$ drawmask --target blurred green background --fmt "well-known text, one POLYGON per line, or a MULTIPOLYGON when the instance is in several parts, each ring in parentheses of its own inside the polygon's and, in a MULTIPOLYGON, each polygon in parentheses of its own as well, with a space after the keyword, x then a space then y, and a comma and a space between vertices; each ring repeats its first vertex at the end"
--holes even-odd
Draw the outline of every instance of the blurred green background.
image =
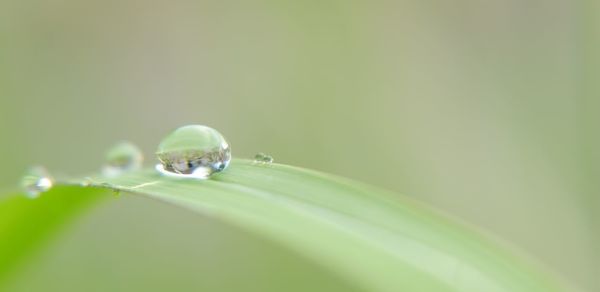
MULTIPOLYGON (((312 168, 353 178, 405 194, 459 217, 532 255, 539 263, 587 291, 600 288, 598 213, 599 209, 600 53, 600 8, 597 1, 519 0, 498 1, 444 0, 366 1, 203 1, 145 1, 3 0, 0 6, 0 147, 4 156, 0 176, 0 187, 11 188, 29 164, 43 164, 56 173, 80 174, 100 169, 105 149, 124 138, 138 144, 153 164, 153 153, 161 137, 178 126, 195 123, 213 126, 228 138, 235 157, 251 157, 257 152, 270 153, 278 162, 312 168)), ((223 265, 240 277, 258 273, 255 268, 239 267, 240 259, 255 260, 270 249, 263 278, 287 261, 289 273, 318 280, 320 273, 308 271, 302 259, 290 259, 276 247, 208 221, 199 227, 216 241, 205 242, 207 237, 181 237, 190 232, 184 228, 174 236, 183 242, 222 247, 225 256, 196 255, 209 272, 214 265, 223 265)), ((70 263, 64 248, 70 242, 80 248, 104 235, 117 238, 128 233, 110 226, 139 226, 123 206, 110 204, 86 219, 63 243, 46 252, 47 271, 70 263), (92 225, 98 233, 84 232, 92 225)), ((152 213, 187 223, 184 216, 143 198, 123 200, 136 212, 157 221, 152 213)), ((160 227, 153 223, 146 243, 167 249, 175 248, 155 234, 160 227)), ((116 242, 134 250, 135 242, 116 242)), ((283 284, 293 280, 271 274, 283 284)))

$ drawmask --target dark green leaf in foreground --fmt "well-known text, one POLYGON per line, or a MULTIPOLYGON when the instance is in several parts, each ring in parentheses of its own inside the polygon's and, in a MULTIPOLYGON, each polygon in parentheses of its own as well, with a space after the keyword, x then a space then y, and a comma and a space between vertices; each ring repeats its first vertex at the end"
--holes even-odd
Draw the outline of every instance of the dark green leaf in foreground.
MULTIPOLYGON (((227 170, 206 180, 184 179, 165 177, 150 169, 124 174, 115 178, 93 177, 94 186, 106 186, 147 196, 213 217, 270 239, 324 266, 333 273, 358 287, 371 291, 534 291, 562 291, 554 282, 477 234, 409 200, 369 186, 331 175, 278 164, 256 165, 246 160, 234 160, 227 170)), ((77 197, 77 187, 61 189, 63 193, 47 193, 40 200, 10 199, 0 202, 0 210, 7 210, 17 218, 30 211, 49 212, 55 200, 70 198, 80 203, 72 204, 73 211, 98 197, 98 192, 84 192, 77 197)), ((56 222, 39 220, 27 229, 32 241, 50 232, 56 222)), ((0 224, 0 236, 4 239, 19 235, 24 240, 23 232, 12 227, 15 219, 0 224)), ((0 255, 5 256, 14 249, 23 254, 29 249, 14 243, 1 245, 0 255)), ((17 261, 0 261, 0 273, 8 271, 17 261)), ((0 219, 12 218, 0 212, 0 219)))

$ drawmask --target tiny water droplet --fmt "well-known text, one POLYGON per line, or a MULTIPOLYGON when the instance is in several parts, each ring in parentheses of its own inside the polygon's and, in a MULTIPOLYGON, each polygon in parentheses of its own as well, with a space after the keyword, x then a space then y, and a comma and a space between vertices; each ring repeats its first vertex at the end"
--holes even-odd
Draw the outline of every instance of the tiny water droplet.
POLYGON ((53 183, 53 179, 45 168, 41 166, 34 166, 29 169, 21 179, 21 186, 25 192, 25 195, 29 198, 36 198, 43 192, 48 191, 52 187, 53 183))
POLYGON ((86 177, 80 182, 80 186, 84 187, 88 187, 89 186, 93 183, 93 179, 90 177, 86 177))
POLYGON ((126 172, 136 170, 141 168, 143 160, 143 155, 140 149, 132 143, 125 141, 123 141, 110 148, 106 155, 106 161, 102 171, 103 175, 110 177, 114 177, 126 172))
POLYGON ((163 174, 171 176, 196 178, 205 179, 214 173, 222 171, 227 167, 231 159, 231 153, 230 148, 226 140, 219 132, 212 128, 200 125, 188 125, 177 129, 162 140, 158 147, 156 154, 161 163, 156 165, 156 169, 163 174))
POLYGON ((254 163, 263 164, 268 164, 273 163, 274 160, 273 157, 267 154, 260 152, 256 154, 254 158, 254 163))

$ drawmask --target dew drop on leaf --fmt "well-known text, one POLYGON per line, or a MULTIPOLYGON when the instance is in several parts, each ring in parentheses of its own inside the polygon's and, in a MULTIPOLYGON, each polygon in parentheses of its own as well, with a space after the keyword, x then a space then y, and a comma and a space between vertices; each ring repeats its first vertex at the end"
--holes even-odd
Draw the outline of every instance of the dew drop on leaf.
POLYGON ((156 154, 161 163, 156 165, 156 169, 163 174, 171 176, 205 179, 217 172, 223 171, 228 165, 231 159, 231 153, 229 145, 225 139, 219 132, 212 128, 200 125, 188 125, 177 129, 162 140, 159 145, 156 154))
POLYGON ((45 168, 41 166, 36 166, 29 168, 21 180, 21 186, 25 193, 26 197, 31 198, 37 198, 42 193, 49 190, 53 184, 53 179, 45 168))
POLYGON ((274 160, 273 157, 267 154, 260 152, 255 155, 253 162, 257 164, 268 164, 273 163, 274 160))
POLYGON ((143 162, 143 155, 140 149, 135 145, 129 142, 123 141, 110 148, 106 155, 105 164, 102 170, 103 175, 110 177, 114 177, 126 172, 140 169, 143 162))
POLYGON ((90 177, 86 177, 80 182, 80 186, 84 187, 88 187, 92 185, 93 181, 94 180, 90 177))

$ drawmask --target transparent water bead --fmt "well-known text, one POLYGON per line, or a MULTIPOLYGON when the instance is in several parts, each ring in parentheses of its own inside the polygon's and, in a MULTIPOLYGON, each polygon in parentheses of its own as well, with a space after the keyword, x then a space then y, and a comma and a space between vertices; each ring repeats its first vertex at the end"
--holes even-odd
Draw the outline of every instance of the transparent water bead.
POLYGON ((141 169, 143 161, 143 155, 140 149, 135 145, 127 141, 123 141, 110 148, 106 155, 105 164, 101 172, 106 176, 112 177, 117 176, 125 172, 141 169))
POLYGON ((80 186, 84 187, 88 187, 92 185, 93 181, 94 180, 90 177, 86 177, 80 182, 80 186))
POLYGON ((41 193, 49 190, 53 185, 53 179, 45 168, 41 166, 36 166, 29 168, 21 180, 21 186, 25 193, 26 197, 31 198, 37 198, 41 193))
POLYGON ((268 164, 273 163, 274 160, 273 157, 267 154, 260 152, 256 154, 254 158, 254 163, 263 164, 268 164))
POLYGON ((188 125, 177 129, 162 140, 158 147, 156 154, 161 163, 156 166, 157 170, 165 175, 205 179, 214 173, 222 171, 227 167, 231 159, 231 153, 229 145, 225 139, 219 132, 212 128, 201 125, 188 125))

